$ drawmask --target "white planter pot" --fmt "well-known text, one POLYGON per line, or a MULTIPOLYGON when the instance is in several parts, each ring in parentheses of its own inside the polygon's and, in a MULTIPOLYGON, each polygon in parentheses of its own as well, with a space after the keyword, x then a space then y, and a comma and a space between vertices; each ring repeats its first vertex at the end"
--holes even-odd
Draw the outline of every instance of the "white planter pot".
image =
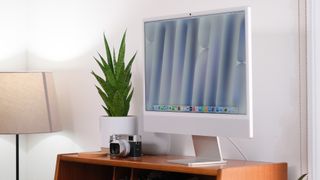
POLYGON ((110 135, 114 134, 128 134, 130 135, 137 134, 137 120, 136 116, 117 117, 101 116, 100 119, 100 135, 101 147, 104 148, 109 148, 110 135))

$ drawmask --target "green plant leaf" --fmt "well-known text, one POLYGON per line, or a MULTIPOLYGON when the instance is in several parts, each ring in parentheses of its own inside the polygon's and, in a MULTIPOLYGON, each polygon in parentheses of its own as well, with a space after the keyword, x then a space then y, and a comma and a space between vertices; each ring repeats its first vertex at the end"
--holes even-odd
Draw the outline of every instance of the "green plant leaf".
POLYGON ((132 89, 129 95, 126 99, 127 102, 130 102, 132 98, 134 90, 135 89, 132 89))
POLYGON ((130 60, 125 69, 126 72, 130 72, 131 70, 132 65, 137 53, 137 51, 130 60))
POLYGON ((109 45, 105 36, 105 32, 103 35, 104 37, 104 41, 105 49, 107 57, 108 65, 109 63, 110 68, 114 74, 114 72, 113 63, 111 54, 109 45))
POLYGON ((126 76, 125 75, 124 67, 123 69, 124 66, 120 66, 119 70, 118 71, 119 73, 117 75, 118 84, 119 88, 124 90, 128 85, 128 84, 125 80, 126 76))
POLYGON ((133 92, 135 90, 132 89, 130 94, 127 96, 125 104, 125 113, 128 114, 130 107, 130 102, 132 98, 133 92))
POLYGON ((104 106, 102 105, 103 108, 108 115, 108 116, 112 116, 112 115, 108 109, 104 106))
POLYGON ((117 85, 117 81, 115 75, 114 75, 109 67, 105 67, 106 75, 107 73, 106 79, 107 83, 108 81, 110 85, 114 87, 118 86, 117 85))
POLYGON ((305 176, 306 178, 307 174, 308 173, 304 174, 300 177, 299 178, 298 180, 303 180, 305 176))
POLYGON ((124 81, 126 82, 127 86, 129 85, 131 78, 131 73, 130 72, 126 74, 125 73, 125 77, 124 81))
POLYGON ((125 79, 124 75, 125 77, 124 65, 125 67, 124 63, 118 63, 117 65, 117 69, 116 80, 117 78, 118 82, 122 82, 120 83, 118 84, 121 85, 124 80, 125 80, 125 79))
POLYGON ((135 58, 136 54, 136 52, 129 62, 125 69, 125 76, 124 74, 125 78, 125 80, 128 84, 130 82, 131 78, 131 70, 132 64, 135 58))
POLYGON ((99 60, 94 57, 93 57, 99 66, 102 72, 104 73, 105 77, 107 77, 106 70, 105 72, 105 67, 103 65, 99 60))
POLYGON ((105 93, 106 92, 102 92, 104 91, 99 87, 97 85, 96 87, 100 96, 108 108, 108 104, 110 103, 108 97, 105 93))
POLYGON ((98 54, 104 67, 107 66, 108 66, 108 65, 105 60, 99 52, 98 53, 98 54))
POLYGON ((130 103, 126 103, 124 109, 124 114, 126 114, 127 115, 129 111, 130 107, 130 103))
MULTIPOLYGON (((120 77, 124 75, 125 66, 124 62, 125 52, 125 47, 126 31, 123 35, 121 42, 120 49, 119 47, 118 57, 117 61, 115 65, 116 66, 115 69, 115 73, 116 71, 115 75, 117 80, 118 80, 118 82, 120 77)), ((122 80, 120 80, 120 81, 124 81, 122 80)))
POLYGON ((121 43, 119 50, 118 57, 118 63, 124 63, 125 52, 126 48, 125 45, 126 47, 125 43, 126 35, 126 30, 125 33, 124 33, 122 38, 121 43))
POLYGON ((107 89, 109 87, 106 87, 105 80, 99 76, 93 71, 90 73, 93 74, 96 79, 103 89, 107 89))
POLYGON ((126 116, 123 111, 124 109, 124 100, 123 96, 120 91, 117 91, 114 96, 113 99, 113 101, 114 107, 118 107, 117 108, 114 115, 117 116, 126 116))
MULTIPOLYGON (((105 66, 98 60, 94 57, 95 61, 96 61, 100 68, 103 72, 105 76, 107 82, 108 81, 109 81, 111 85, 116 86, 116 80, 113 72, 112 71, 110 66, 108 66, 108 64, 105 66)), ((102 56, 99 54, 100 57, 103 63, 103 61, 105 62, 102 56)))
POLYGON ((108 83, 110 82, 108 81, 106 81, 100 77, 92 71, 92 73, 102 88, 105 93, 110 96, 112 96, 114 92, 114 89, 112 85, 108 83))
MULTIPOLYGON (((115 49, 113 47, 113 63, 115 67, 117 62, 116 56, 115 49)), ((116 72, 115 71, 115 73, 116 73, 116 72)))
POLYGON ((124 92, 124 96, 127 97, 128 97, 130 91, 132 86, 130 83, 125 89, 124 92))

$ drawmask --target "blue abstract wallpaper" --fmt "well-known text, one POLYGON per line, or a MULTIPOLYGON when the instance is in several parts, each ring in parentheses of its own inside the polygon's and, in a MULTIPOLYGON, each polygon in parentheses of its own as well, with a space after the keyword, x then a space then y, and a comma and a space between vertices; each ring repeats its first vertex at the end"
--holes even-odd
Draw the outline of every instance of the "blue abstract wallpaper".
POLYGON ((245 11, 232 12, 198 16, 165 20, 149 21, 144 23, 145 37, 145 102, 147 111, 197 112, 202 113, 246 114, 246 46, 245 11))

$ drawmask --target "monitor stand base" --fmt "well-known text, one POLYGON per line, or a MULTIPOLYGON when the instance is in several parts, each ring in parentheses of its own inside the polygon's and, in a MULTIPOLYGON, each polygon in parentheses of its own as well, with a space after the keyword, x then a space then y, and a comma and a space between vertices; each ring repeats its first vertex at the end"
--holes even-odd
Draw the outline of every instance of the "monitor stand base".
POLYGON ((200 136, 194 136, 193 134, 192 138, 195 151, 195 158, 187 159, 168 160, 169 163, 184 164, 182 165, 193 166, 215 166, 220 165, 226 163, 226 161, 224 161, 221 153, 221 149, 219 139, 218 137, 200 136))

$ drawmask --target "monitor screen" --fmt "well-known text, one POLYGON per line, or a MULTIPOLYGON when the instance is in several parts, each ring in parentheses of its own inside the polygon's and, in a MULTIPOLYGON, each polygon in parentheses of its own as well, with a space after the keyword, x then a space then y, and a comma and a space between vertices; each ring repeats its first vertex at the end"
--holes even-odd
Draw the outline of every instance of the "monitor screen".
POLYGON ((183 18, 145 22, 145 67, 146 77, 145 81, 146 111, 157 111, 205 113, 246 114, 246 84, 245 45, 245 11, 220 13, 183 18))
MULTIPOLYGON (((250 59, 251 53, 250 48, 248 8, 241 8, 232 10, 198 13, 172 17, 151 19, 144 22, 144 66, 145 70, 144 75, 144 114, 158 116, 159 121, 175 117, 196 118, 198 124, 203 123, 200 116, 194 116, 189 114, 208 114, 204 119, 217 119, 221 120, 232 119, 243 119, 251 121, 249 116, 251 116, 251 82, 250 78, 251 68, 250 59), (160 118, 167 112, 164 118, 160 118)), ((180 123, 184 123, 182 119, 180 123)))

